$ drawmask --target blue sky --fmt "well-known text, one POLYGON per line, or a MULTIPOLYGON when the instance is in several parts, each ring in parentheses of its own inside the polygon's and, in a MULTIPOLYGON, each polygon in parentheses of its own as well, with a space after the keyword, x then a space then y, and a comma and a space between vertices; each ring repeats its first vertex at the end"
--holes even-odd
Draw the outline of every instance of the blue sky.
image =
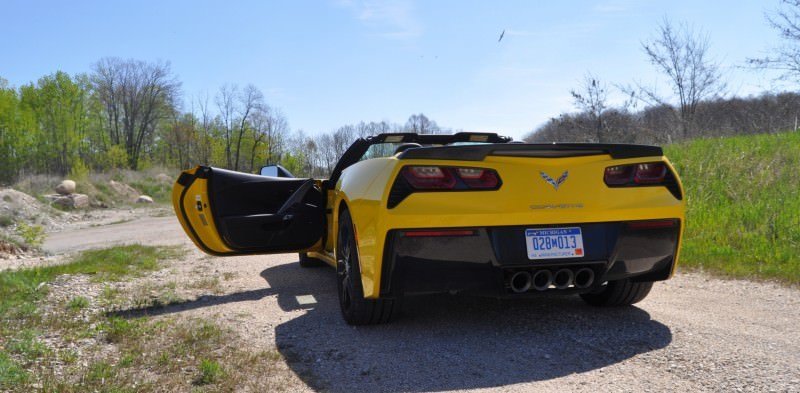
POLYGON ((777 34, 767 26, 763 15, 776 9, 776 1, 618 1, 370 1, 348 0, 314 1, 63 1, 3 0, 0 7, 0 76, 16 87, 58 70, 74 73, 89 71, 93 63, 105 56, 170 61, 187 101, 204 93, 213 96, 222 84, 254 84, 264 92, 269 103, 285 112, 292 128, 312 134, 363 120, 404 123, 410 114, 422 112, 443 126, 474 131, 494 131, 518 138, 559 113, 574 110, 569 90, 577 86, 588 70, 610 84, 644 83, 657 85, 664 79, 654 72, 641 51, 641 41, 654 35, 657 23, 665 16, 707 32, 711 41, 711 54, 723 65, 731 94, 748 95, 770 89, 774 75, 739 69, 747 57, 760 56, 777 44, 777 34), (502 30, 507 31, 502 42, 496 41, 502 30))

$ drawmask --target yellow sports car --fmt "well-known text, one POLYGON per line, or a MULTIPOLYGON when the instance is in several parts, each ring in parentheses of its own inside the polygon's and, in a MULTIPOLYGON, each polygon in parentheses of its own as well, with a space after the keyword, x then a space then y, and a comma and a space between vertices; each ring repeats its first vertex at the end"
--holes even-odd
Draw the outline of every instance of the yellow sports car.
POLYGON ((348 324, 386 323, 399 315, 403 296, 436 293, 464 293, 506 297, 523 297, 546 293, 579 295, 590 304, 600 306, 630 305, 644 299, 655 281, 670 279, 676 267, 684 221, 685 200, 680 179, 660 147, 639 145, 554 143, 550 144, 525 144, 491 133, 459 133, 453 135, 383 134, 355 141, 339 160, 328 180, 295 178, 281 166, 265 166, 259 175, 201 166, 181 173, 171 195, 176 213, 188 236, 205 252, 220 256, 298 252, 300 266, 309 267, 327 264, 335 268, 342 315, 348 324))

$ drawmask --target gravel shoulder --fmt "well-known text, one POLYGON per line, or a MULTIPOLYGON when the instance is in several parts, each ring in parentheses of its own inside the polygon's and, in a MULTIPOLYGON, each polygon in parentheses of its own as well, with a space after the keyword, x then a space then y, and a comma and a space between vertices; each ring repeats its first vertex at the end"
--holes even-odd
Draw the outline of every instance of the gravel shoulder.
POLYGON ((254 349, 278 349, 297 378, 289 390, 362 391, 710 391, 800 391, 800 301, 798 290, 766 282, 718 279, 699 273, 682 273, 669 281, 656 284, 649 297, 635 307, 612 309, 589 308, 576 298, 548 297, 522 301, 500 301, 493 299, 441 296, 408 299, 404 318, 390 325, 358 328, 346 326, 339 315, 334 274, 330 268, 301 269, 294 254, 216 258, 205 256, 191 246, 174 217, 149 217, 123 223, 51 234, 44 248, 53 253, 66 253, 118 243, 181 244, 192 250, 181 268, 173 269, 165 280, 191 280, 198 270, 212 275, 229 277, 216 289, 168 307, 130 311, 159 315, 213 318, 239 332, 254 349))

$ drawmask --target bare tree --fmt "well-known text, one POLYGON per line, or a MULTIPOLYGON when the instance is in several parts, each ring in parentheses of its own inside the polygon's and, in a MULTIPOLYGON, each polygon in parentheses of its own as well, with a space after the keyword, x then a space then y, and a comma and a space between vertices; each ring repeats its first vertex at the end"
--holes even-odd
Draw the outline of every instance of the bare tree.
POLYGON ((342 156, 347 149, 353 142, 357 138, 356 129, 353 125, 346 125, 341 127, 340 127, 334 132, 332 136, 333 150, 337 160, 342 156))
POLYGON ((780 78, 784 80, 791 80, 795 82, 800 82, 800 0, 781 0, 782 7, 777 10, 776 14, 772 15, 767 15, 767 20, 771 27, 778 31, 783 41, 782 45, 774 48, 772 55, 761 58, 748 59, 748 63, 756 68, 771 69, 781 72, 780 78))
POLYGON ((106 120, 112 144, 124 144, 128 156, 129 166, 133 169, 137 169, 142 149, 149 145, 158 122, 170 114, 179 94, 180 84, 171 73, 169 63, 149 63, 133 59, 125 60, 118 58, 103 58, 94 65, 94 73, 91 78, 94 89, 106 112, 106 120))
MULTIPOLYGON (((723 92, 726 87, 717 63, 708 56, 709 40, 706 35, 697 33, 684 24, 675 28, 668 19, 664 19, 658 28, 658 32, 655 38, 642 43, 642 47, 650 62, 662 73, 668 77, 674 97, 677 98, 681 132, 683 138, 688 137, 697 111, 698 105, 702 100, 718 96, 723 92)), ((651 105, 662 105, 669 104, 670 100, 665 98, 658 94, 655 88, 646 88, 639 85, 640 97, 651 105)))
POLYGON ((238 134, 236 140, 236 148, 234 155, 233 169, 238 170, 239 168, 241 145, 245 135, 246 129, 248 126, 248 117, 253 111, 265 105, 264 102, 263 95, 260 90, 251 84, 245 87, 239 98, 240 102, 239 110, 239 119, 238 134))
POLYGON ((237 86, 223 85, 216 96, 215 100, 222 123, 223 138, 225 146, 225 159, 227 168, 232 168, 233 164, 232 153, 233 137, 236 107, 234 101, 238 91, 237 86))
POLYGON ((415 114, 410 116, 407 122, 405 127, 407 132, 411 132, 421 134, 437 134, 442 133, 441 128, 437 125, 435 121, 431 120, 423 114, 421 113, 419 114, 415 114))
POLYGON ((268 125, 266 137, 267 149, 267 162, 276 162, 280 161, 283 152, 286 136, 289 131, 289 126, 288 121, 281 111, 274 108, 270 108, 268 119, 268 125))
POLYGON ((608 107, 607 102, 608 90, 606 85, 600 82, 598 78, 591 73, 587 73, 584 78, 583 83, 580 90, 571 89, 570 93, 573 97, 575 106, 580 110, 588 114, 591 122, 590 128, 595 132, 597 142, 603 142, 603 135, 605 126, 604 115, 608 107))
POLYGON ((337 161, 339 156, 336 151, 332 134, 325 133, 316 138, 315 144, 316 150, 320 153, 314 157, 317 161, 317 166, 318 166, 324 169, 324 175, 327 176, 332 172, 333 168, 337 161))
POLYGON ((250 168, 255 170, 255 161, 258 156, 257 150, 259 146, 266 145, 266 163, 271 164, 280 162, 283 151, 286 135, 288 132, 288 122, 284 116, 280 111, 265 105, 261 105, 255 109, 251 116, 250 124, 253 132, 250 158, 251 158, 250 168))
POLYGON ((197 156, 201 163, 205 165, 209 165, 211 161, 212 149, 212 144, 213 134, 212 136, 213 119, 209 110, 209 97, 206 91, 202 95, 197 97, 197 102, 200 112, 200 131, 198 137, 197 156))

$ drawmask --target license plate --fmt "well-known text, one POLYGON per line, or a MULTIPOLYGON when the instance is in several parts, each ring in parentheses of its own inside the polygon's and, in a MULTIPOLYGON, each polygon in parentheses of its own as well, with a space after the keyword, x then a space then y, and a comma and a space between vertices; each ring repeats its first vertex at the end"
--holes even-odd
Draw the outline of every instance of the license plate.
POLYGON ((541 259, 575 258, 584 256, 584 252, 581 229, 577 227, 570 227, 566 228, 556 228, 526 229, 525 233, 528 258, 532 260, 541 259))

